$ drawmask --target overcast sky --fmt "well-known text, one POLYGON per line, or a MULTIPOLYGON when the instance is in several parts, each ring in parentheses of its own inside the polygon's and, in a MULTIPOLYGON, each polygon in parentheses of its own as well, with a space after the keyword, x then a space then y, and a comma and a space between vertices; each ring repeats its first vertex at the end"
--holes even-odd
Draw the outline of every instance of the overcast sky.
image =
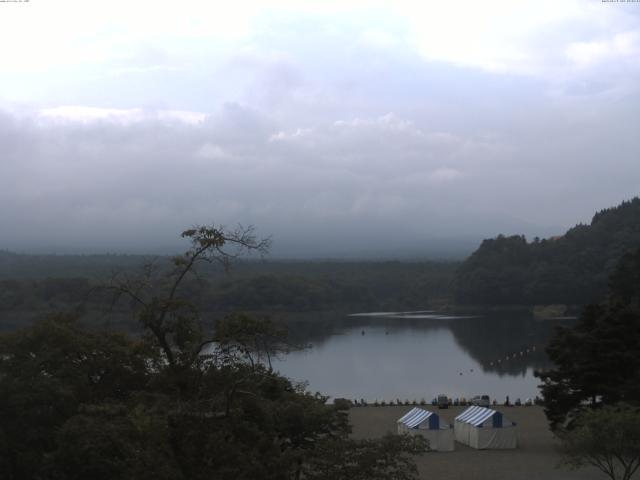
POLYGON ((366 2, 338 1, 201 2, 32 0, 26 3, 0 3, 0 247, 21 251, 153 251, 178 245, 178 233, 194 223, 254 224, 259 232, 273 235, 275 256, 428 256, 443 245, 505 233, 549 236, 580 222, 588 222, 595 211, 639 194, 640 178, 640 4, 594 0, 366 2))

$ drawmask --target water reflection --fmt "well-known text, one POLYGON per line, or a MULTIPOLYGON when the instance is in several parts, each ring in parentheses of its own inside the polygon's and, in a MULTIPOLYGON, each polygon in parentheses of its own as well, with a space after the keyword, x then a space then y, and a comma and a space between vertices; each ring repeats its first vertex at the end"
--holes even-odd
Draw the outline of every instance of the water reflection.
POLYGON ((326 314, 290 319, 290 331, 294 342, 311 344, 311 349, 290 354, 276 363, 276 368, 293 379, 309 381, 311 389, 337 397, 395 400, 431 398, 442 392, 457 398, 487 393, 501 401, 508 395, 512 399, 533 397, 538 393, 534 370, 549 367, 549 362, 544 352, 544 347, 559 321, 536 321, 528 315, 517 314, 463 315, 455 316, 421 311, 417 312, 378 312, 354 315, 326 314))

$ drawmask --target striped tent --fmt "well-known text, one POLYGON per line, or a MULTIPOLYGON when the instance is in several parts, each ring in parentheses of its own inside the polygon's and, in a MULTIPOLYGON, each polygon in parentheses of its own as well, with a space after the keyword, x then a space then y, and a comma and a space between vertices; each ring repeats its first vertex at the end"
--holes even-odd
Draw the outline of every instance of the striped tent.
POLYGON ((507 419, 502 413, 496 410, 478 406, 473 406, 468 408, 455 418, 455 424, 454 428, 456 441, 470 446, 477 449, 505 449, 516 448, 517 444, 516 428, 516 424, 507 419))
POLYGON ((429 440, 429 445, 431 450, 440 451, 452 451, 454 448, 454 442, 453 431, 450 425, 440 422, 440 417, 436 413, 416 407, 410 410, 397 421, 397 430, 399 434, 421 435, 429 440))

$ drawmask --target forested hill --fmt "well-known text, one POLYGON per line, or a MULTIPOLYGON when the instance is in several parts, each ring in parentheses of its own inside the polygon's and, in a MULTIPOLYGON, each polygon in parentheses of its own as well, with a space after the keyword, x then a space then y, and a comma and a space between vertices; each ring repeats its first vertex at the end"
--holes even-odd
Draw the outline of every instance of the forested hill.
POLYGON ((614 271, 617 262, 624 253, 640 246, 640 198, 636 197, 616 207, 605 209, 595 214, 589 225, 580 224, 570 229, 563 236, 529 242, 522 236, 499 236, 493 239, 484 240, 480 246, 458 269, 454 283, 454 296, 458 304, 524 305, 564 303, 581 305, 602 299, 606 293, 608 276, 614 271))

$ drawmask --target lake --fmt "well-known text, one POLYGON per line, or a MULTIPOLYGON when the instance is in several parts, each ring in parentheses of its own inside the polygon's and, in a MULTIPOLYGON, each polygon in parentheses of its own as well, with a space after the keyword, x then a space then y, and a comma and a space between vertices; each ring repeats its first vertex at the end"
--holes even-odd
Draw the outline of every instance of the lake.
POLYGON ((501 403, 508 394, 511 401, 536 397, 538 381, 533 374, 536 369, 548 368, 550 364, 543 349, 557 325, 570 325, 572 321, 536 320, 527 314, 444 315, 434 312, 376 312, 353 314, 327 314, 290 323, 290 333, 296 342, 309 344, 309 349, 292 352, 273 362, 274 368, 295 381, 309 381, 308 388, 336 398, 364 399, 370 402, 377 400, 430 400, 442 392, 452 398, 487 394, 501 403))

